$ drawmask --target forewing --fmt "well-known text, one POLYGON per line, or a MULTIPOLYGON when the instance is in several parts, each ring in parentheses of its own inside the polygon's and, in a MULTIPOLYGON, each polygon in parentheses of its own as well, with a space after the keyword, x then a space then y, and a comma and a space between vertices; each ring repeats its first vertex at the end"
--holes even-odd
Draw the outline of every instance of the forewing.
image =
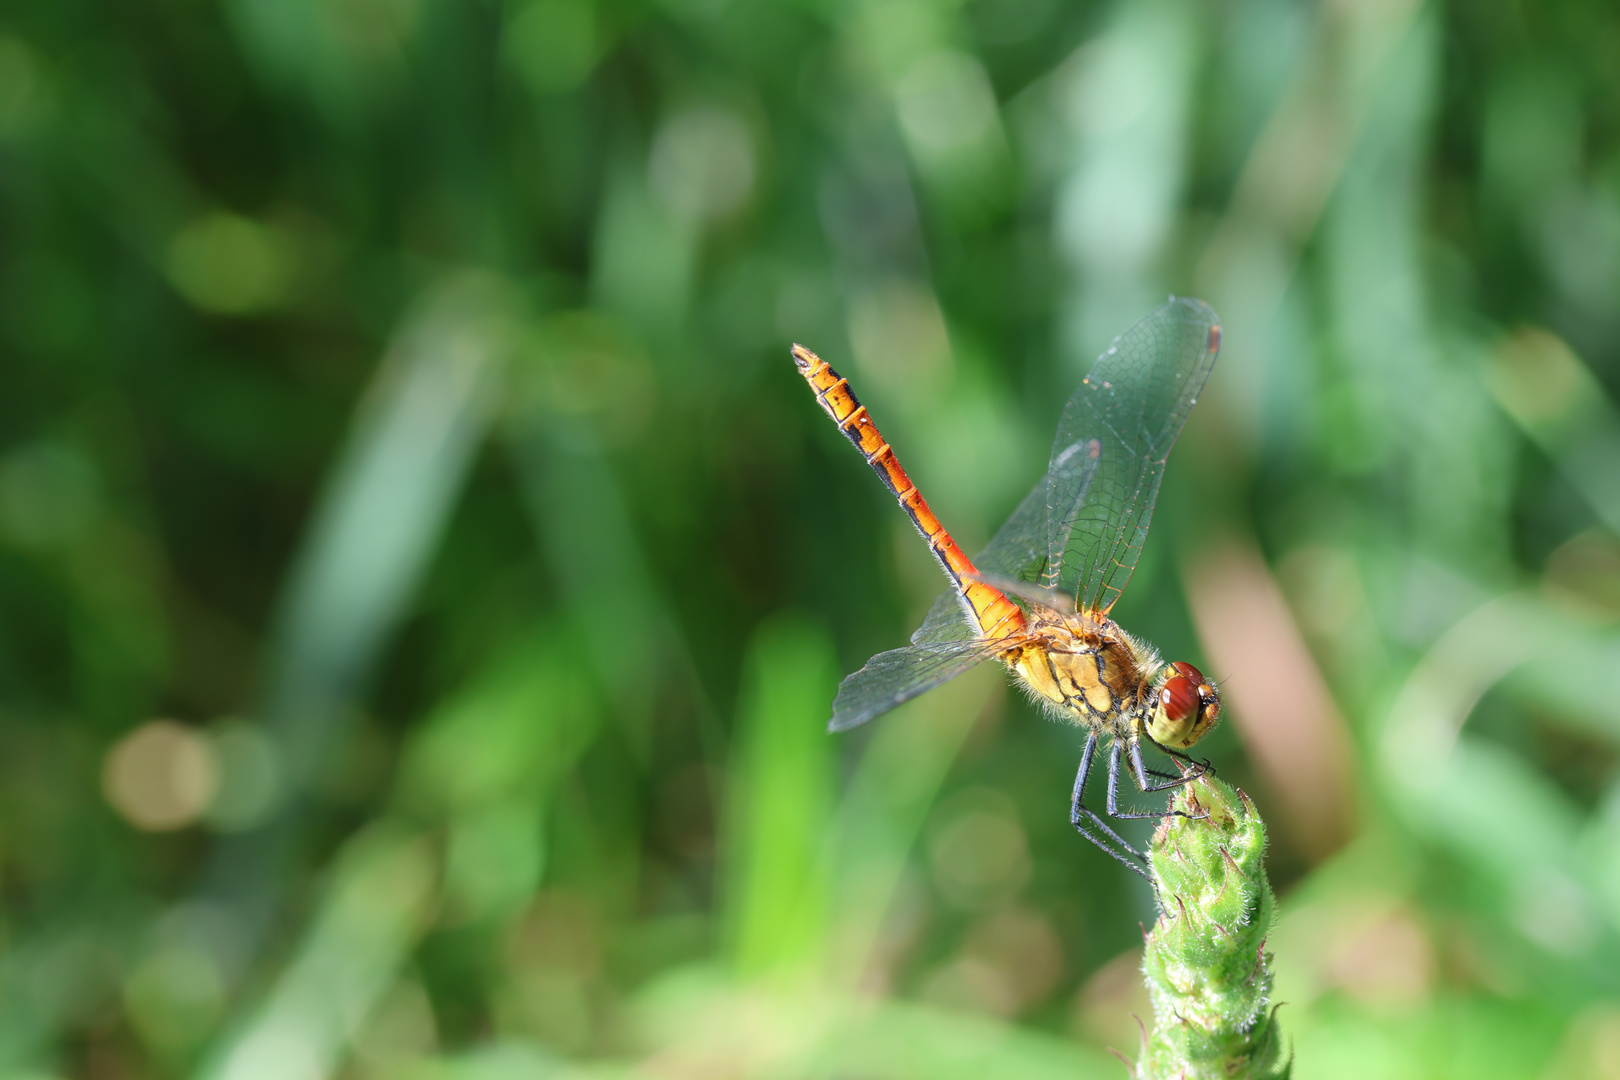
POLYGON ((1207 378, 1218 353, 1220 333, 1214 310, 1200 300, 1174 297, 1120 336, 1098 359, 1091 372, 1066 405, 1058 426, 1046 487, 1051 510, 1047 532, 1047 566, 1057 568, 1052 585, 1077 596, 1080 606, 1107 613, 1124 589, 1138 561, 1169 454, 1207 378))
POLYGON ((1041 582, 1047 588, 1073 595, 1072 588, 1066 589, 1062 580, 1063 557, 1078 518, 1082 512, 1102 459, 1102 441, 1093 434, 1067 445, 1055 445, 1048 471, 1041 484, 1046 512, 1045 546, 1041 582))
POLYGON ((974 640, 932 645, 913 645, 881 653, 873 657, 859 670, 843 680, 835 697, 829 730, 835 732, 855 727, 961 674, 996 653, 996 643, 974 640))

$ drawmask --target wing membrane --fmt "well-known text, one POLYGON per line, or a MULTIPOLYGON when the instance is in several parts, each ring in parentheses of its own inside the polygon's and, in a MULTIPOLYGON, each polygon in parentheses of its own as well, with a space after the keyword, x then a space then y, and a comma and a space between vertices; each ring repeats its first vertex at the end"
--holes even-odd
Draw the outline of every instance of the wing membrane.
MULTIPOLYGON (((1219 335, 1215 312, 1196 299, 1176 298, 1161 306, 1114 341, 1063 409, 1047 471, 973 562, 982 572, 1034 583, 1076 597, 1080 606, 1108 611, 1129 581, 1147 533, 1167 457, 1216 360, 1219 335)), ((912 641, 917 644, 974 639, 976 634, 952 589, 939 596, 912 641)))
POLYGON ((1035 580, 1043 570, 1047 552, 1046 539, 1048 515, 1045 478, 1032 489, 974 560, 975 564, 981 571, 1029 581, 1035 580))
MULTIPOLYGON (((1102 442, 1094 436, 1088 436, 1068 445, 1056 444, 1047 473, 1042 484, 1047 512, 1046 534, 1047 548, 1041 580, 1045 588, 1074 595, 1072 589, 1064 590, 1062 579, 1063 556, 1102 460, 1102 442)), ((1060 424, 1060 440, 1063 430, 1060 424)))
POLYGON ((1121 594, 1137 564, 1150 522, 1167 459, 1218 354, 1219 329, 1214 310, 1199 300, 1174 297, 1116 339, 1066 405, 1058 426, 1046 487, 1053 512, 1048 527, 1048 574, 1056 567, 1054 586, 1077 596, 1080 607, 1107 612, 1121 594), (1075 458, 1094 458, 1089 468, 1075 470, 1075 458), (1057 509, 1066 505, 1072 507, 1060 520, 1057 509))
POLYGON ((941 593, 932 604, 921 625, 912 635, 910 641, 915 645, 945 645, 977 640, 979 633, 976 622, 969 615, 959 592, 953 587, 941 593))
POLYGON ((855 727, 959 675, 994 655, 997 643, 973 640, 940 644, 912 645, 878 654, 841 683, 833 704, 833 716, 828 725, 829 730, 835 732, 855 727))

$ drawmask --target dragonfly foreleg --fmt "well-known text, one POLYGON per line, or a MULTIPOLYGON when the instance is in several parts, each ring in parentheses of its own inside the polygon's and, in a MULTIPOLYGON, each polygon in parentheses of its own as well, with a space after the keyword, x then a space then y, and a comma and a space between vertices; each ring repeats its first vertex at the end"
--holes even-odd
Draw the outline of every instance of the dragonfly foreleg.
POLYGON ((1098 737, 1095 732, 1088 735, 1075 781, 1071 806, 1071 824, 1076 831, 1112 857, 1144 877, 1149 877, 1146 868, 1146 857, 1135 849, 1095 812, 1084 806, 1083 799, 1092 764, 1098 737))
MULTIPOLYGON (((1159 750, 1174 759, 1194 767, 1195 772, 1182 774, 1185 782, 1215 771, 1212 764, 1209 760, 1196 759, 1182 752, 1166 746, 1156 741, 1144 730, 1140 730, 1138 735, 1159 750)), ((1165 775, 1154 772, 1153 775, 1165 775)))
MULTIPOLYGON (((1149 772, 1143 760, 1140 740, 1132 738, 1129 744, 1129 751, 1134 777, 1140 790, 1144 793, 1152 793, 1179 788, 1201 777, 1211 770, 1208 762, 1196 762, 1149 739, 1155 746, 1176 758, 1189 762, 1194 767, 1179 777, 1170 778, 1161 783, 1154 784, 1149 781, 1149 772)), ((1171 808, 1165 813, 1198 821, 1208 816, 1207 812, 1192 814, 1171 808)), ((1118 744, 1116 740, 1114 757, 1117 762, 1118 744)), ((1110 814, 1115 813, 1111 805, 1110 814)))

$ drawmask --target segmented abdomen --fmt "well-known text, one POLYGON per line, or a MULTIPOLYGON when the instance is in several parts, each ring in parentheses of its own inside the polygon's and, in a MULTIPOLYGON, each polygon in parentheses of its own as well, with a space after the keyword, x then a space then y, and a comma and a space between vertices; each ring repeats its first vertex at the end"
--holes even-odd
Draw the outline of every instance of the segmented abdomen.
POLYGON ((796 344, 791 351, 797 366, 816 394, 817 400, 868 462, 916 525, 945 571, 974 612, 982 634, 995 639, 1008 636, 1024 628, 1024 617, 1018 606, 993 587, 972 579, 978 570, 944 528, 899 463, 893 451, 848 386, 848 382, 812 352, 796 344))

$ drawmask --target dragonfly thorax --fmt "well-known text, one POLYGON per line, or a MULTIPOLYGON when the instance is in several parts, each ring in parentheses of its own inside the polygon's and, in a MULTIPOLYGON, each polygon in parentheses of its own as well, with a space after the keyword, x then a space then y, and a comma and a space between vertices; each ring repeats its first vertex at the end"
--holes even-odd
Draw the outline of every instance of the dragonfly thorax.
POLYGON ((1035 608, 1018 646, 1002 657, 1036 699, 1054 708, 1064 719, 1126 737, 1144 734, 1163 746, 1182 750, 1195 744, 1217 720, 1220 707, 1218 691, 1192 664, 1164 663, 1154 648, 1140 641, 1106 618, 1083 612, 1071 615, 1035 608))
POLYGON ((1029 613, 1029 625, 1018 646, 1002 657, 1036 699, 1051 706, 1066 720, 1125 736, 1139 732, 1149 721, 1165 665, 1151 646, 1139 641, 1105 617, 1083 612, 1071 615, 1037 609, 1029 613))

